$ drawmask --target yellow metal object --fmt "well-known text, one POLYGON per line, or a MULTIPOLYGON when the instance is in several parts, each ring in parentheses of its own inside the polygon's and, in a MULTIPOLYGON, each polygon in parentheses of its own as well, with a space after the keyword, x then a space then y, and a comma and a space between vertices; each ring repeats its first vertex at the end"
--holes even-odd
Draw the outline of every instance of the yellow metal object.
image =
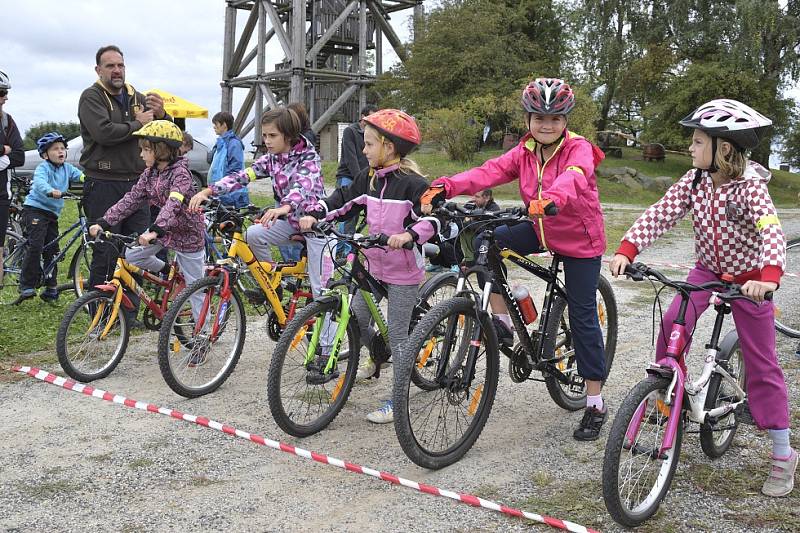
POLYGON ((180 350, 181 345, 179 339, 175 339, 173 342, 172 347, 172 352, 175 353, 179 352, 180 350))
POLYGON ((661 400, 656 400, 656 407, 657 409, 663 416, 668 417, 670 416, 671 410, 670 406, 669 406, 661 400))
POLYGON ((420 369, 424 367, 434 348, 437 342, 437 337, 431 337, 427 342, 423 350, 421 350, 419 359, 417 365, 420 369))
POLYGON ((306 334, 308 330, 308 326, 304 325, 294 338, 292 341, 291 345, 291 349, 295 349, 300 342, 302 341, 306 334))
POLYGON ((118 317, 120 306, 122 300, 123 292, 118 286, 114 296, 114 299, 111 316, 103 331, 99 337, 100 340, 104 340, 110 331, 112 327, 116 321, 118 317))
POLYGON ((98 307, 96 312, 90 325, 87 331, 87 333, 91 332, 97 325, 100 319, 103 314, 106 304, 106 302, 102 302, 98 307))
POLYGON ((336 383, 333 390, 331 394, 331 398, 330 403, 336 402, 335 401, 342 389, 344 384, 345 378, 345 374, 342 374, 336 383))
POLYGON ((470 416, 474 416, 482 395, 483 388, 483 384, 480 384, 475 391, 472 399, 468 408, 467 412, 470 416))
POLYGON ((600 323, 601 327, 605 327, 606 323, 606 313, 604 305, 602 301, 600 301, 597 306, 599 323, 600 323))
POLYGON ((555 357, 560 358, 556 364, 556 367, 562 372, 567 369, 567 361, 564 357, 564 351, 563 347, 559 347, 555 352, 555 357))

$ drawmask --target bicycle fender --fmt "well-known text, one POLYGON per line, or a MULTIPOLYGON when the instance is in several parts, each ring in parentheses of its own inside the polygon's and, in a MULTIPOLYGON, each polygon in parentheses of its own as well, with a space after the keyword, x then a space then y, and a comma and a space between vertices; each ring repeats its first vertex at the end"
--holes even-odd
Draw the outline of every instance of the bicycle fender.
MULTIPOLYGON (((119 288, 115 285, 111 284, 102 284, 93 286, 96 289, 105 292, 109 292, 113 294, 119 288)), ((123 292, 121 302, 121 304, 125 309, 130 310, 134 309, 133 305, 127 294, 123 292)))
POLYGON ((717 356, 717 361, 727 361, 729 360, 735 346, 738 342, 738 332, 734 329, 727 333, 723 340, 720 344, 720 349, 717 356))
POLYGON ((674 374, 674 370, 669 367, 655 364, 651 364, 646 370, 647 374, 672 380, 674 374))

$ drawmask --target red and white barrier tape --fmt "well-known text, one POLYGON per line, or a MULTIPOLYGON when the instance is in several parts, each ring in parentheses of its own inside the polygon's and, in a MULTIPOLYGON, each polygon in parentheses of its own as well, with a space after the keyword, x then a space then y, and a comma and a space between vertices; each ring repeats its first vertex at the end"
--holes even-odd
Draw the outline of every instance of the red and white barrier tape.
POLYGON ((209 419, 131 399, 64 378, 40 369, 26 366, 13 366, 12 371, 29 375, 35 378, 60 387, 128 407, 172 417, 212 429, 300 457, 340 468, 348 471, 366 475, 432 495, 446 497, 476 507, 480 507, 515 517, 524 518, 548 525, 554 528, 580 533, 598 533, 597 531, 575 523, 509 507, 471 495, 442 489, 403 478, 384 472, 361 466, 328 456, 275 441, 237 429, 231 426, 209 419))

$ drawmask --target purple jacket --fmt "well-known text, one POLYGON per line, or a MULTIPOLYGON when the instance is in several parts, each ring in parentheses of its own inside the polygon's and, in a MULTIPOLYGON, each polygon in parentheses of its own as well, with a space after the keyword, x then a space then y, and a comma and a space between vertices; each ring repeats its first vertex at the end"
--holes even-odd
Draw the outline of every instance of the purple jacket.
MULTIPOLYGON (((428 187, 427 180, 416 174, 407 174, 392 166, 373 173, 368 169, 361 171, 350 186, 336 189, 332 195, 319 203, 326 213, 326 220, 331 220, 344 214, 354 207, 362 206, 366 208, 366 219, 371 235, 385 234, 390 236, 408 231, 413 235, 417 244, 423 244, 438 231, 438 219, 431 217, 422 217, 420 209, 420 198, 428 187)), ((364 251, 370 273, 383 282, 400 285, 418 285, 424 280, 423 259, 418 246, 411 250, 369 249, 364 251)))
POLYGON ((302 138, 288 153, 274 154, 266 154, 255 161, 251 167, 224 177, 210 187, 215 195, 219 196, 245 187, 249 182, 257 179, 272 178, 273 191, 281 206, 289 205, 293 208, 286 218, 295 229, 299 229, 298 221, 310 206, 316 206, 319 200, 325 196, 325 191, 321 173, 320 157, 313 147, 302 138))
POLYGON ((433 181, 432 185, 444 185, 448 198, 462 194, 470 194, 518 179, 521 197, 527 206, 531 199, 547 198, 554 201, 560 212, 555 216, 542 218, 539 223, 534 223, 541 245, 565 257, 588 258, 602 255, 606 247, 603 212, 600 204, 595 173, 595 169, 604 158, 604 152, 582 137, 568 131, 553 155, 542 164, 535 153, 536 143, 529 133, 521 139, 520 143, 500 157, 486 161, 483 165, 450 177, 444 177, 433 181))
POLYGON ((188 200, 195 191, 186 158, 181 157, 160 172, 155 166, 145 169, 138 181, 128 193, 108 210, 98 222, 105 230, 115 225, 132 214, 146 203, 160 208, 160 213, 149 229, 156 232, 162 245, 180 252, 196 252, 205 246, 203 214, 191 212, 187 209, 188 200))

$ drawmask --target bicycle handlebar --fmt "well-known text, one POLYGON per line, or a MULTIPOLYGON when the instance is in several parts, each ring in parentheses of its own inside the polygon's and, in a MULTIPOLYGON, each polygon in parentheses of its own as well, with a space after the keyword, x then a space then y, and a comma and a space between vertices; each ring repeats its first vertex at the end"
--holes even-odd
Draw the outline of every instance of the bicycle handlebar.
MULTIPOLYGON (((355 235, 342 233, 335 229, 335 225, 331 222, 318 221, 311 228, 314 232, 329 233, 342 240, 353 243, 362 248, 384 247, 388 245, 389 236, 382 233, 377 235, 356 237, 355 235)), ((415 244, 412 240, 403 245, 403 249, 413 249, 415 244)))
MULTIPOLYGON (((659 271, 650 267, 643 263, 639 262, 635 262, 626 266, 625 273, 629 278, 635 281, 641 281, 647 278, 652 278, 663 284, 674 288, 683 293, 702 291, 708 291, 712 289, 721 287, 727 291, 716 295, 724 301, 745 300, 757 305, 760 303, 741 293, 741 285, 723 280, 709 282, 697 285, 682 281, 671 280, 659 271)), ((769 290, 764 297, 765 300, 772 300, 774 292, 769 290)))

